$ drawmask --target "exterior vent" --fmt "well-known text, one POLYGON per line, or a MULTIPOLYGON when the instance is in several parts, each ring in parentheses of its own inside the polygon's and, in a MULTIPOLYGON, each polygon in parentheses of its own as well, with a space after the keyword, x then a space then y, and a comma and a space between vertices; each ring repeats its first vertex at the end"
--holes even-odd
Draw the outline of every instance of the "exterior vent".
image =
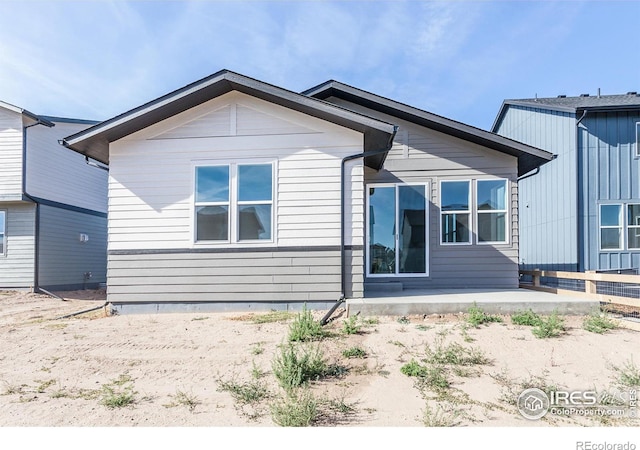
POLYGON ((589 97, 589 94, 581 94, 580 97, 589 97))
POLYGON ((564 95, 558 95, 557 98, 565 98, 568 96, 564 95))

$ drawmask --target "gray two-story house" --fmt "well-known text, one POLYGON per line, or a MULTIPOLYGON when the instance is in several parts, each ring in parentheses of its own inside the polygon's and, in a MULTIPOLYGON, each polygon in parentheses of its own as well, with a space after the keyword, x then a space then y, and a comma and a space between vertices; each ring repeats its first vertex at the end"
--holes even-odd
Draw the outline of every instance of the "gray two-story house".
POLYGON ((640 132, 640 97, 635 91, 622 95, 583 95, 575 97, 536 98, 504 101, 491 130, 496 133, 548 151, 556 155, 556 159, 519 178, 520 258, 521 267, 527 269, 567 270, 571 271, 633 269, 640 269, 640 150, 638 143, 640 132))
POLYGON ((93 287, 106 281, 107 213, 107 191, 108 173, 83 157, 64 148, 58 142, 65 136, 82 130, 96 122, 38 115, 18 107, 0 101, 0 289, 43 290, 54 291, 93 287))

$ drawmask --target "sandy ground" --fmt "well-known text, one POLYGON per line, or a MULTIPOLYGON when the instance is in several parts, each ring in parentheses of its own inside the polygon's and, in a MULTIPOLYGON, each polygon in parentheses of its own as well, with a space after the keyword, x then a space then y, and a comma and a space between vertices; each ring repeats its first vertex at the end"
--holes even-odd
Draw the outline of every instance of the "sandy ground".
MULTIPOLYGON (((68 318, 62 316, 103 304, 104 293, 95 291, 60 293, 67 301, 34 294, 0 291, 0 427, 62 426, 187 427, 274 427, 270 407, 284 395, 272 372, 272 361, 286 339, 291 321, 255 324, 256 314, 229 313, 108 316, 104 309, 68 318), (269 396, 254 404, 242 404, 221 387, 255 382, 266 388, 269 396), (102 404, 109 389, 133 393, 133 404, 112 409, 102 404)), ((528 327, 512 325, 509 319, 477 328, 467 326, 463 316, 376 317, 364 324, 359 334, 344 334, 344 311, 339 310, 327 327, 334 335, 316 343, 334 369, 334 375, 311 383, 310 388, 322 412, 317 425, 347 427, 423 427, 426 408, 450 425, 473 427, 500 426, 538 427, 553 426, 638 426, 637 419, 604 417, 562 417, 549 414, 539 421, 526 420, 518 412, 513 402, 525 385, 540 387, 552 385, 570 390, 596 390, 600 392, 618 389, 618 369, 632 361, 640 363, 639 333, 622 328, 600 335, 582 330, 582 317, 567 317, 568 332, 559 338, 537 339, 528 327), (445 347, 454 343, 485 355, 489 364, 449 368, 447 374, 452 386, 440 395, 400 372, 403 364, 426 358, 426 348, 445 347), (367 358, 345 358, 341 352, 356 346, 366 351, 367 358)))

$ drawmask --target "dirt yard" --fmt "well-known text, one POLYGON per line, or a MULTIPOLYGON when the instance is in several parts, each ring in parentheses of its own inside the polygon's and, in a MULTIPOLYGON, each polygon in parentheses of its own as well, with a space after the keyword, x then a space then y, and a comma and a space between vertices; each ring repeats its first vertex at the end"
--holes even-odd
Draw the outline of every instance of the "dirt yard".
MULTIPOLYGON (((108 316, 104 309, 68 318, 59 317, 103 304, 104 292, 86 291, 60 294, 68 301, 32 294, 0 291, 0 427, 28 426, 223 427, 231 426, 272 427, 283 420, 276 407, 284 404, 287 395, 274 376, 274 361, 281 357, 296 315, 224 313, 108 316)), ((345 427, 502 426, 538 427, 553 426, 638 426, 637 419, 627 417, 546 415, 542 420, 527 420, 518 413, 515 399, 527 387, 606 392, 628 390, 631 382, 623 376, 637 376, 640 355, 639 332, 618 328, 599 335, 582 329, 584 317, 565 317, 566 330, 560 337, 536 338, 530 326, 514 325, 509 318, 475 327, 466 322, 467 315, 357 318, 349 322, 340 309, 325 330, 329 335, 304 347, 320 353, 326 365, 322 376, 294 391, 316 407, 312 425, 345 427)), ((324 312, 314 311, 316 319, 324 312)))

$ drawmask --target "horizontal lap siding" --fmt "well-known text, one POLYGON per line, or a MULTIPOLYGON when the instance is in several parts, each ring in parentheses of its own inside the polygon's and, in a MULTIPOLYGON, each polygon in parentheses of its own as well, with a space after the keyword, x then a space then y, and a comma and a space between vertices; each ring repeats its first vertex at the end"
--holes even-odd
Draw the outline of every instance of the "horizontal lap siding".
MULTIPOLYGON (((340 294, 340 252, 336 250, 315 251, 311 248, 307 250, 266 252, 203 253, 111 254, 109 264, 108 294, 111 302, 145 302, 149 301, 166 302, 194 301, 217 302, 304 301, 336 301, 340 294)), ((363 279, 361 270, 356 269, 348 277, 359 287, 356 293, 361 296, 363 279)), ((361 261, 363 251, 355 251, 353 257, 361 261)))
MULTIPOLYGON (((291 155, 279 160, 278 213, 278 237, 279 245, 288 246, 318 245, 336 245, 340 243, 341 215, 340 169, 342 157, 359 152, 355 147, 341 151, 339 156, 302 152, 291 155)), ((347 206, 346 229, 353 231, 347 236, 346 245, 362 245, 364 224, 363 197, 362 183, 363 179, 362 165, 358 162, 347 165, 347 176, 351 181, 352 189, 347 192, 345 199, 347 206)))
MULTIPOLYGON (((232 152, 216 151, 164 154, 162 165, 152 164, 149 160, 159 157, 156 152, 140 150, 135 156, 112 154, 109 195, 109 241, 111 249, 144 248, 184 248, 192 245, 192 169, 191 159, 234 161, 232 152), (170 173, 168 184, 161 182, 166 172, 170 173), (140 243, 137 248, 132 245, 136 242, 140 243)), ((291 246, 308 245, 311 240, 316 245, 338 245, 340 241, 340 167, 342 157, 359 152, 358 147, 349 146, 342 148, 325 149, 333 154, 323 155, 315 151, 266 149, 259 154, 263 158, 277 160, 277 194, 275 199, 277 215, 276 219, 278 246, 291 246)), ((358 162, 347 165, 347 175, 350 179, 352 188, 346 197, 348 207, 347 228, 353 228, 355 241, 348 239, 347 244, 362 245, 363 215, 362 166, 358 162)))
POLYGON ((0 289, 23 288, 31 288, 34 282, 35 228, 35 206, 31 204, 0 204, 0 209, 7 211, 7 222, 6 237, 7 241, 6 256, 0 256, 0 289))
POLYGON ((22 195, 22 122, 19 114, 4 109, 0 106, 0 201, 5 200, 20 200, 22 195))
MULTIPOLYGON (((367 169, 365 175, 365 183, 429 183, 429 277, 367 277, 367 283, 394 281, 402 283, 405 288, 471 288, 476 287, 499 288, 513 288, 518 286, 518 210, 517 163, 516 158, 407 122, 362 108, 365 113, 399 124, 399 129, 395 143, 385 162, 384 169, 378 172, 367 169), (510 219, 509 242, 505 244, 450 246, 440 244, 439 182, 443 180, 473 180, 503 178, 508 180, 510 196, 508 200, 510 219)), ((476 218, 475 209, 472 214, 472 223, 475 231, 476 218)))
MULTIPOLYGON (((362 152, 362 135, 243 95, 230 94, 199 107, 197 112, 186 112, 111 145, 109 183, 109 247, 108 288, 110 302, 179 301, 289 301, 336 300, 340 294, 340 194, 342 157, 362 152), (193 243, 193 166, 198 164, 253 161, 257 159, 276 162, 275 242, 266 244, 254 253, 244 245, 219 246, 193 243), (203 117, 207 109, 215 110, 230 103, 229 112, 242 111, 237 117, 238 135, 193 138, 163 139, 163 126, 182 136, 181 123, 190 123, 190 133, 196 133, 195 125, 206 126, 206 121, 188 122, 191 116, 203 117), (247 136, 239 135, 249 129, 255 130, 261 113, 267 123, 279 123, 279 131, 291 134, 247 136), (303 251, 280 251, 293 247, 307 249, 303 251), (320 251, 321 248, 335 248, 331 251, 320 251)), ((347 230, 347 244, 362 247, 364 222, 362 161, 354 161, 347 166, 347 230)), ((361 295, 363 282, 362 269, 350 269, 348 288, 361 295)), ((353 262, 362 265, 362 250, 353 262)))
POLYGON ((39 249, 39 284, 45 288, 58 289, 75 289, 83 287, 85 283, 84 274, 91 271, 91 278, 86 280, 87 285, 94 285, 106 282, 106 266, 107 262, 106 247, 106 218, 42 205, 40 210, 39 249), (79 240, 80 233, 88 234, 89 239, 86 243, 79 240))
POLYGON ((50 128, 42 126, 28 128, 27 135, 28 150, 27 155, 27 191, 32 196, 96 211, 107 212, 107 172, 86 164, 84 156, 68 149, 57 143, 63 138, 78 132, 90 125, 64 122, 55 122, 55 126, 50 128))

